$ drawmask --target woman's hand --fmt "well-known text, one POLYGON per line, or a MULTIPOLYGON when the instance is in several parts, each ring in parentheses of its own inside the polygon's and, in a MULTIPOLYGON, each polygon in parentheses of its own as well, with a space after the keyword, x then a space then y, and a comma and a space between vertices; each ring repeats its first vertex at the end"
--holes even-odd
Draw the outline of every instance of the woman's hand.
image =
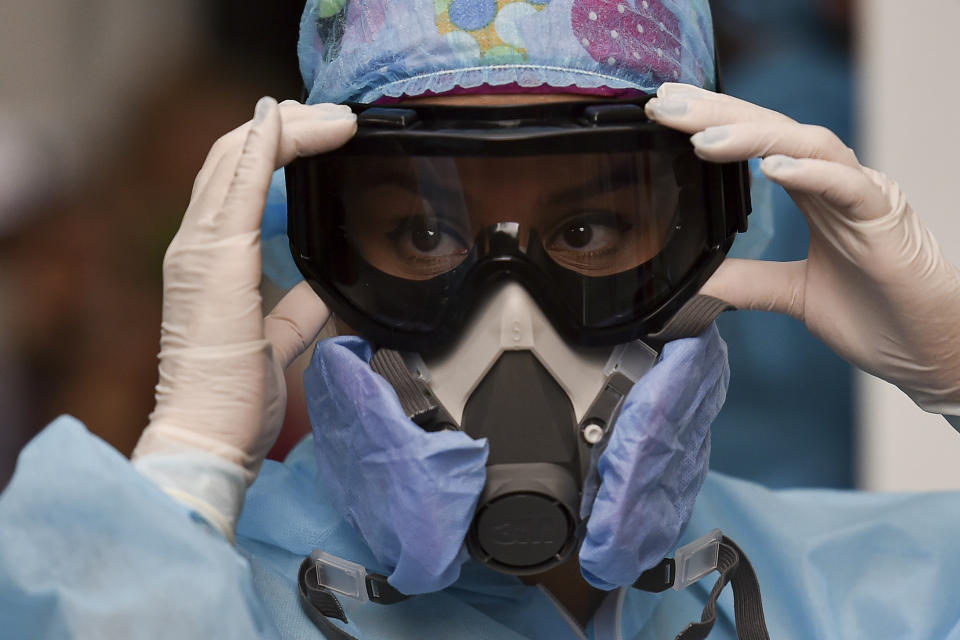
POLYGON ((776 262, 727 259, 701 291, 740 308, 776 311, 797 318, 837 353, 864 370, 897 385, 924 410, 951 415, 960 414, 960 274, 944 257, 932 235, 912 210, 898 185, 886 176, 861 165, 853 152, 826 128, 800 124, 779 113, 728 96, 681 84, 664 84, 647 106, 648 116, 662 124, 691 134, 697 155, 711 162, 732 162, 763 156, 762 171, 773 181, 785 187, 805 216, 810 228, 810 245, 806 261, 776 262))
MULTIPOLYGON (((304 282, 292 290, 265 319, 259 289, 261 275, 260 224, 272 171, 299 156, 325 152, 344 144, 356 131, 356 119, 347 107, 336 105, 304 105, 265 98, 257 103, 254 120, 223 136, 213 146, 195 181, 191 200, 179 230, 168 249, 163 264, 164 291, 156 407, 133 455, 142 469, 145 457, 157 454, 210 454, 241 467, 245 484, 252 482, 281 428, 286 399, 282 370, 314 340, 330 313, 304 282)), ((182 498, 184 492, 204 503, 215 503, 218 511, 239 511, 242 495, 226 500, 201 495, 203 482, 178 481, 167 478, 160 485, 182 498)), ((231 528, 236 513, 222 513, 231 528)))

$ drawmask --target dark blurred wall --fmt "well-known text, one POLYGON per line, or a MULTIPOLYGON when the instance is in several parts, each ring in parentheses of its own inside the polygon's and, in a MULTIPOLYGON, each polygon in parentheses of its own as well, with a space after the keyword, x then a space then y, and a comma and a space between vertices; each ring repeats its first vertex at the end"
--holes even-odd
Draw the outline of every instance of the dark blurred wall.
POLYGON ((297 54, 300 18, 304 7, 304 0, 273 0, 269 2, 238 2, 226 0, 209 0, 204 3, 207 31, 216 42, 218 51, 235 60, 241 60, 250 73, 258 77, 267 94, 279 99, 299 98, 302 85, 297 54))
MULTIPOLYGON (((85 143, 80 152, 89 168, 79 183, 36 200, 17 227, 0 233, 0 302, 4 312, 0 326, 0 381, 6 393, 0 395, 3 412, 0 443, 0 486, 4 485, 18 449, 57 414, 71 413, 125 454, 131 451, 152 410, 159 340, 162 256, 186 208, 193 180, 214 140, 250 118, 257 98, 269 94, 281 99, 299 96, 301 83, 295 54, 302 0, 291 2, 248 3, 198 2, 195 28, 202 34, 202 42, 194 49, 179 53, 182 59, 147 83, 134 83, 120 113, 107 128, 110 138, 101 144, 85 143)), ((97 41, 97 33, 86 33, 83 38, 97 41)))

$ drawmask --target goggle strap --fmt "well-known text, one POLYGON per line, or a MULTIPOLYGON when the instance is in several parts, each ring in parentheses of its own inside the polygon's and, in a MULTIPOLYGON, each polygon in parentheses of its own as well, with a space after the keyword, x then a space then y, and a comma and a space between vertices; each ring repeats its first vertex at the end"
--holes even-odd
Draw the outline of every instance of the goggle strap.
POLYGON ((681 307, 679 311, 667 322, 661 330, 649 336, 650 340, 661 343, 682 338, 698 336, 704 332, 716 319, 722 312, 736 309, 732 305, 718 298, 701 294, 697 294, 681 307))

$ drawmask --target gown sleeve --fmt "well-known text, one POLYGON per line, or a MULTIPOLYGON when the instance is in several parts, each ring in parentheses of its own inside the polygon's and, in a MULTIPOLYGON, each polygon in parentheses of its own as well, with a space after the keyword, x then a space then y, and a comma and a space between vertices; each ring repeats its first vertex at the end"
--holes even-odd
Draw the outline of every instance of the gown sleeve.
POLYGON ((279 637, 255 591, 249 564, 216 529, 192 510, 169 497, 110 446, 88 432, 78 420, 64 416, 47 426, 20 454, 13 478, 0 497, 0 619, 3 623, 2 637, 42 639, 79 638, 186 638, 190 637, 271 638, 279 637))

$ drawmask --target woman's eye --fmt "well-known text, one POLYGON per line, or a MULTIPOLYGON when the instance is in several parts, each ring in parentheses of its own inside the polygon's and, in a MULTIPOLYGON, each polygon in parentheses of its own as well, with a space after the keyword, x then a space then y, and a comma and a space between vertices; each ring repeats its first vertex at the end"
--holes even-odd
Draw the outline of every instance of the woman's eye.
POLYGON ((615 216, 598 216, 582 217, 566 222, 552 234, 547 246, 548 250, 566 252, 591 253, 608 250, 614 250, 619 242, 622 231, 622 224, 615 216))
POLYGON ((467 252, 468 248, 460 236, 447 227, 437 217, 419 216, 412 216, 405 219, 392 231, 388 235, 402 256, 419 257, 441 257, 457 255, 461 255, 467 252))
POLYGON ((435 220, 428 221, 426 218, 420 218, 410 225, 409 233, 410 241, 414 248, 424 253, 429 253, 435 251, 442 243, 444 239, 443 233, 439 228, 435 220))

